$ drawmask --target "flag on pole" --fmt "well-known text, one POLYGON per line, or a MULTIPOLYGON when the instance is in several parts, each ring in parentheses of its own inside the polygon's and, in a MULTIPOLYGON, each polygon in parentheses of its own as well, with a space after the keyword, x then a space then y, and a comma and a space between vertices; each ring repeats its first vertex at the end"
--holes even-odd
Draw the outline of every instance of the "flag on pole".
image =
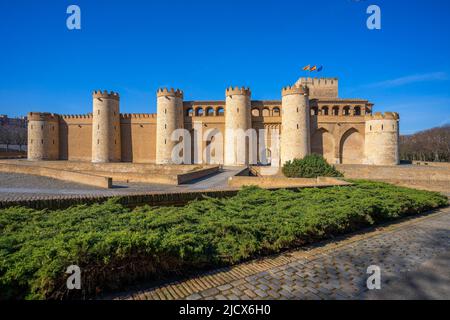
POLYGON ((319 72, 323 70, 323 66, 321 66, 317 68, 317 72, 319 72))
POLYGON ((310 65, 306 65, 308 66, 303 67, 303 71, 311 70, 310 69, 310 65))
POLYGON ((312 71, 316 71, 317 70, 317 66, 314 66, 310 68, 311 73, 312 71))

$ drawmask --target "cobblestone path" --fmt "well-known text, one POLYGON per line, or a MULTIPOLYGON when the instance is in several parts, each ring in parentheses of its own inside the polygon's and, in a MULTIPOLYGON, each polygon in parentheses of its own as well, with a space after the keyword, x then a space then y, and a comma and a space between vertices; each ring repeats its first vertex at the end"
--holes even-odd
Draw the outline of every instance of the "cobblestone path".
POLYGON ((450 207, 428 215, 411 219, 333 241, 267 258, 238 265, 231 268, 223 268, 185 280, 168 283, 155 287, 142 288, 108 297, 108 299, 189 299, 193 300, 204 299, 426 299, 450 299, 450 207), (368 276, 366 268, 372 264, 381 267, 381 290, 368 290, 366 283, 368 276))

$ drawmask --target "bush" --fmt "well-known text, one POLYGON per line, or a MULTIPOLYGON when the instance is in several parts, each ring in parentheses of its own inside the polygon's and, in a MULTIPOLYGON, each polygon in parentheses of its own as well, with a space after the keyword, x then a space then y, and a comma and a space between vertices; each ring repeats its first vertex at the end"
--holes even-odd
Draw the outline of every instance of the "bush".
POLYGON ((360 181, 350 186, 339 186, 322 189, 318 188, 300 189, 296 191, 283 190, 271 191, 251 187, 243 189, 234 197, 221 199, 209 198, 192 202, 184 207, 154 207, 144 206, 131 209, 120 205, 117 199, 112 199, 102 204, 83 205, 57 211, 39 210, 17 207, 0 210, 0 299, 42 299, 87 298, 105 290, 118 290, 129 284, 144 279, 148 280, 170 275, 237 263, 244 260, 352 231, 381 222, 447 205, 447 198, 437 193, 409 189, 381 183, 360 181), (82 273, 82 290, 67 290, 65 269, 72 264, 79 265, 82 273))
POLYGON ((282 169, 283 174, 287 177, 298 178, 315 178, 319 176, 334 177, 343 177, 343 174, 340 172, 333 166, 327 163, 327 161, 320 155, 312 154, 308 155, 302 159, 295 159, 292 161, 287 161, 284 165, 282 169))

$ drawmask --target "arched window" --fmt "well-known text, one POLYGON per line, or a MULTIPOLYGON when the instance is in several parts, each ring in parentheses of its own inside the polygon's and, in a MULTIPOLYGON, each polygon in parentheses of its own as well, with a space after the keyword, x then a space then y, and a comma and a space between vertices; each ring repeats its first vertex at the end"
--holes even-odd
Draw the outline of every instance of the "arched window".
POLYGON ((339 114, 339 106, 334 106, 332 110, 334 112, 332 112, 334 116, 338 116, 339 114))
POLYGON ((318 107, 311 107, 311 115, 318 115, 318 107))
POLYGON ((206 116, 214 116, 214 109, 212 107, 208 107, 206 110, 206 116))
POLYGON ((280 116, 280 108, 276 107, 274 107, 273 110, 273 116, 280 116))
POLYGON ((195 115, 198 116, 203 116, 204 113, 203 108, 199 107, 196 109, 195 115))
POLYGON ((251 110, 252 116, 257 117, 261 116, 260 115, 260 110, 257 108, 255 108, 251 110))
POLYGON ((354 109, 354 115, 356 116, 360 116, 361 114, 361 107, 359 106, 355 106, 354 109))
POLYGON ((219 116, 223 116, 224 114, 224 109, 223 107, 219 107, 217 110, 216 115, 219 116))
POLYGON ((186 116, 188 117, 192 117, 193 115, 193 108, 188 108, 186 111, 186 116))
POLYGON ((265 117, 270 116, 270 110, 268 108, 264 108, 263 111, 263 116, 265 117))
POLYGON ((327 106, 323 106, 322 109, 322 115, 328 115, 329 113, 329 107, 327 106))
POLYGON ((345 116, 349 116, 350 114, 350 106, 345 106, 343 109, 343 115, 345 116))

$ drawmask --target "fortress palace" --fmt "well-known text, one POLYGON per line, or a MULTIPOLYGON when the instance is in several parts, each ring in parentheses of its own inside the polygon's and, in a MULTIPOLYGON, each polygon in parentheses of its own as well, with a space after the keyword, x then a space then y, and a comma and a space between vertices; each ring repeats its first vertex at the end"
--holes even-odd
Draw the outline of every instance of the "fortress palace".
MULTIPOLYGON (((266 130, 266 157, 271 160, 271 146, 277 146, 280 155, 277 166, 295 158, 301 158, 310 153, 322 154, 330 164, 350 164, 395 165, 399 163, 398 143, 399 137, 399 114, 391 112, 372 113, 373 104, 366 100, 338 98, 338 78, 300 78, 294 85, 281 89, 281 100, 251 100, 251 91, 247 88, 229 87, 225 93, 225 101, 183 101, 183 91, 171 89, 161 89, 157 91, 157 114, 121 114, 119 93, 95 91, 93 95, 93 112, 85 115, 62 115, 39 112, 28 113, 28 159, 33 160, 60 160, 106 162, 126 162, 168 164, 172 163, 172 150, 178 142, 172 141, 171 134, 176 129, 185 129, 192 133, 195 128, 201 128, 203 132, 220 133, 224 139, 222 158, 215 157, 214 162, 229 165, 257 164, 260 160, 239 159, 236 155, 237 142, 235 137, 226 134, 228 130, 247 129, 266 130), (270 140, 272 130, 279 130, 281 138, 276 145, 270 140)), ((192 134, 192 144, 203 150, 211 143, 192 134)), ((201 157, 192 163, 207 163, 213 161, 201 157)))

